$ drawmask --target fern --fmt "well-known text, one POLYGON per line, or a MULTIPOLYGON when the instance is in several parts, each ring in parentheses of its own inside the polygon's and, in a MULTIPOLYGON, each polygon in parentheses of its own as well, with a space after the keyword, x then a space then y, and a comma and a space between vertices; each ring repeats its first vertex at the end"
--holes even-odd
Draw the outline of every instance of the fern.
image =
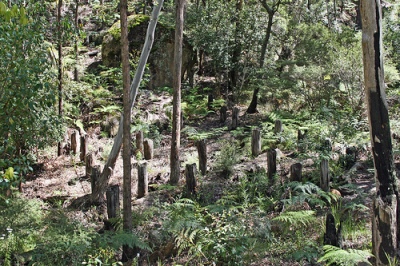
POLYGON ((346 266, 351 265, 357 265, 362 262, 367 264, 372 265, 367 259, 373 256, 369 251, 352 249, 344 250, 334 246, 328 245, 324 245, 324 255, 317 262, 324 262, 328 265, 342 265, 346 266))
POLYGON ((281 214, 281 215, 274 218, 273 221, 277 221, 286 224, 288 227, 291 226, 297 227, 299 224, 303 226, 306 226, 315 221, 315 211, 306 210, 304 211, 288 211, 281 214))
POLYGON ((121 246, 126 245, 132 248, 137 247, 141 249, 151 251, 151 249, 148 244, 142 241, 137 235, 133 233, 129 233, 121 231, 115 232, 106 231, 103 235, 99 235, 98 239, 97 240, 99 244, 99 246, 103 248, 107 248, 111 247, 115 250, 118 250, 121 246))

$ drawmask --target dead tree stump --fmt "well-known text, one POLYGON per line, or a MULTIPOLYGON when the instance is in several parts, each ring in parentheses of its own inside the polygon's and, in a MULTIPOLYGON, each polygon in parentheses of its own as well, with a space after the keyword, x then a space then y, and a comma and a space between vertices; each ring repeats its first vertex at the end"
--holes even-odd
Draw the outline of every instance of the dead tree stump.
POLYGON ((92 167, 91 172, 91 189, 93 195, 94 191, 97 191, 97 183, 100 177, 100 165, 96 165, 92 167))
POLYGON ((120 202, 119 198, 120 190, 118 185, 114 185, 110 187, 109 187, 106 192, 107 205, 107 209, 108 219, 115 218, 119 216, 120 212, 120 202))
POLYGON ((85 176, 88 178, 92 177, 91 176, 91 173, 94 161, 94 157, 93 152, 92 154, 91 152, 86 155, 85 164, 85 172, 86 172, 85 176))
POLYGON ((294 163, 296 164, 292 164, 290 168, 290 181, 296 181, 301 182, 302 176, 302 164, 300 163, 294 163))
POLYGON ((207 104, 208 110, 212 110, 213 109, 213 105, 214 99, 213 94, 209 94, 208 96, 208 100, 207 104))
POLYGON ((341 237, 341 228, 336 229, 336 223, 334 217, 331 213, 329 213, 326 218, 326 231, 324 235, 324 245, 330 245, 338 247, 340 247, 341 237))
POLYGON ((252 131, 251 148, 252 156, 257 157, 261 152, 261 132, 259 128, 254 128, 252 131))
POLYGON ((79 132, 77 130, 73 130, 75 131, 71 134, 71 150, 74 155, 78 153, 78 140, 80 140, 79 132))
POLYGON ((275 149, 269 149, 267 152, 267 172, 270 183, 272 183, 274 179, 274 177, 277 171, 276 158, 277 154, 275 149))
POLYGON ((326 138, 323 143, 323 151, 328 152, 326 153, 330 153, 332 150, 332 143, 330 138, 326 138))
POLYGON ((222 106, 220 109, 220 121, 221 123, 225 123, 225 122, 227 118, 227 106, 222 106))
POLYGON ((145 160, 149 160, 153 158, 153 140, 149 139, 145 139, 143 143, 144 145, 144 158, 145 160))
POLYGON ((307 148, 306 138, 308 130, 306 128, 303 133, 301 129, 298 129, 298 133, 297 137, 298 143, 298 152, 304 153, 307 148))
POLYGON ((196 194, 196 185, 197 187, 196 178, 196 165, 195 163, 193 164, 186 164, 185 170, 186 184, 188 192, 188 193, 192 195, 196 194))
POLYGON ((320 166, 321 173, 320 180, 320 186, 322 190, 328 192, 329 190, 329 161, 326 159, 322 159, 320 166))
POLYGON ((275 122, 274 133, 277 134, 281 133, 283 130, 283 125, 281 120, 276 120, 275 122))
POLYGON ((231 129, 234 130, 238 127, 239 123, 239 109, 238 107, 234 107, 232 113, 232 122, 231 129))
POLYGON ((207 170, 207 149, 206 140, 204 139, 200 140, 199 139, 196 143, 197 151, 198 151, 199 163, 199 169, 202 175, 205 175, 207 170))
POLYGON ((86 157, 88 144, 88 140, 89 136, 87 134, 80 136, 80 161, 83 162, 84 162, 86 157))
POLYGON ((137 198, 141 198, 147 195, 148 193, 148 180, 147 167, 147 163, 145 162, 141 164, 138 164, 137 168, 138 170, 138 189, 137 198))
POLYGON ((143 135, 143 131, 138 131, 135 136, 136 138, 136 149, 141 152, 142 156, 144 153, 144 146, 143 142, 144 138, 143 135))

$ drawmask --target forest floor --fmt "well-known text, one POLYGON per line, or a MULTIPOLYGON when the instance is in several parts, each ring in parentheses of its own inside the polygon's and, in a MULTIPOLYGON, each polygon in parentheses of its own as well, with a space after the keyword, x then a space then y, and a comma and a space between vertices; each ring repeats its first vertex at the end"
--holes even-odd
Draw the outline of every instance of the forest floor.
MULTIPOLYGON (((85 175, 85 166, 79 159, 79 155, 64 155, 57 157, 55 149, 49 149, 39 153, 39 163, 34 172, 23 185, 23 195, 28 198, 38 198, 51 205, 65 208, 73 219, 77 219, 83 224, 100 230, 104 225, 103 221, 104 215, 98 213, 96 207, 89 209, 71 208, 71 203, 76 199, 91 193, 91 182, 85 175)), ((219 115, 211 114, 190 124, 190 128, 200 132, 210 132, 216 129, 221 128, 216 135, 207 140, 208 169, 206 175, 199 178, 199 191, 211 201, 216 202, 228 188, 237 183, 240 178, 250 173, 267 169, 267 154, 264 150, 256 159, 246 155, 241 156, 238 162, 234 166, 233 172, 230 178, 224 178, 218 170, 216 166, 218 154, 221 149, 221 140, 234 143, 235 139, 231 131, 222 128, 230 123, 229 118, 225 124, 219 122, 219 115)), ((135 209, 151 207, 154 202, 172 202, 177 195, 181 193, 184 188, 184 167, 186 163, 194 163, 198 161, 197 151, 193 140, 189 139, 187 134, 183 133, 181 143, 181 182, 177 189, 164 191, 155 189, 159 186, 168 183, 169 173, 170 134, 166 131, 161 134, 159 142, 154 151, 154 158, 147 161, 150 190, 149 195, 142 199, 136 199, 137 183, 137 170, 132 168, 132 202, 135 209)), ((373 172, 366 162, 366 158, 361 156, 356 164, 344 174, 348 181, 356 185, 364 194, 364 205, 370 208, 374 189, 373 172)), ((95 153, 95 164, 103 165, 113 143, 113 139, 101 137, 99 128, 94 128, 87 131, 89 135, 89 151, 95 153)), ((293 158, 292 151, 278 151, 278 175, 282 184, 289 181, 289 171, 291 164, 297 162, 299 158, 293 158)), ((251 134, 250 127, 256 125, 266 118, 259 113, 253 115, 245 114, 245 109, 241 107, 240 120, 240 127, 247 129, 251 134)), ((122 189, 122 158, 119 156, 109 184, 111 185, 118 184, 122 189)), ((265 257, 259 257, 252 265, 278 265, 276 259, 272 261, 270 255, 265 253, 265 257)), ((304 173, 315 167, 312 159, 302 160, 304 173)), ((279 265, 305 265, 297 262, 282 260, 279 265)), ((360 246, 355 239, 343 245, 350 248, 360 246)), ((343 200, 350 201, 357 196, 351 192, 343 196, 343 200)), ((249 143, 240 143, 239 150, 248 148, 249 143)), ((365 211, 362 215, 369 221, 370 211, 365 211)), ((152 106, 147 106, 147 110, 163 110, 152 106)), ((151 101, 151 105, 158 105, 164 101, 151 101)), ((164 265, 173 265, 166 260, 164 265)), ((132 162, 136 163, 136 159, 132 156, 132 162)), ((142 99, 144 103, 150 103, 142 99)), ((366 225, 370 227, 370 222, 366 225)))
MULTIPOLYGON (((142 199, 136 199, 137 185, 137 170, 132 168, 132 201, 135 210, 155 206, 157 202, 172 202, 184 189, 184 170, 185 164, 198 162, 197 150, 193 140, 188 132, 204 132, 213 133, 207 139, 207 152, 208 166, 206 175, 199 177, 199 192, 211 202, 216 202, 232 186, 238 183, 239 179, 251 173, 267 170, 267 153, 264 149, 261 154, 255 158, 249 156, 249 138, 251 134, 251 127, 260 125, 266 118, 264 110, 254 114, 246 114, 245 106, 238 106, 240 110, 240 127, 248 137, 238 139, 234 132, 227 129, 231 122, 229 110, 226 123, 221 123, 218 112, 193 120, 185 121, 188 127, 182 131, 181 148, 181 176, 180 185, 174 190, 160 190, 156 188, 168 183, 170 170, 169 165, 171 134, 166 130, 162 131, 155 147, 153 159, 147 161, 147 169, 150 187, 148 196, 142 199), (230 143, 238 142, 237 148, 241 150, 239 160, 233 167, 233 171, 229 178, 225 178, 218 169, 217 163, 220 151, 223 147, 223 142, 230 143)), ((66 210, 70 217, 79 221, 86 226, 101 230, 104 225, 104 214, 99 214, 95 206, 87 209, 72 208, 72 204, 75 200, 91 193, 91 184, 90 179, 86 177, 85 166, 79 159, 79 154, 56 156, 56 148, 51 148, 38 153, 38 163, 33 172, 22 186, 22 196, 31 199, 39 199, 51 206, 60 207, 66 210)), ((361 154, 358 158, 358 162, 347 170, 342 177, 332 175, 332 179, 345 178, 348 183, 355 184, 363 194, 364 205, 371 209, 372 198, 375 188, 372 167, 367 161, 366 156, 361 154)), ((148 91, 140 91, 138 97, 139 109, 143 111, 138 118, 151 124, 165 114, 165 105, 172 102, 171 96, 164 94, 155 95, 148 91), (156 110, 153 114, 145 110, 156 110)), ((95 155, 95 164, 103 166, 113 144, 113 138, 105 138, 101 133, 100 126, 86 129, 89 136, 89 151, 95 155)), ((277 170, 279 178, 278 182, 283 184, 289 182, 290 166, 294 163, 299 162, 299 158, 293 157, 293 150, 277 150, 277 170)), ((286 260, 282 254, 282 259, 271 259, 271 254, 266 253, 253 259, 252 265, 308 265, 292 260, 286 260)), ((108 185, 118 184, 122 189, 122 158, 119 156, 108 185)), ((89 48, 88 46, 83 65, 87 67, 94 62, 101 59, 89 55, 93 51, 99 51, 99 47, 89 48)), ((315 162, 311 159, 301 159, 304 174, 315 168, 315 162)), ((345 247, 356 248, 362 245, 354 238, 352 241, 343 243, 345 247)), ((350 191, 346 196, 344 192, 342 196, 345 201, 351 201, 357 195, 350 191)), ((165 255, 162 265, 174 265, 165 255)), ((90 15, 91 10, 85 7, 82 12, 90 15)), ((370 218, 370 211, 368 210, 361 214, 370 218)), ((133 155, 132 164, 137 162, 133 155)), ((91 30, 95 30, 96 25, 92 25, 91 30)), ((155 224, 160 223, 155 216, 155 224)), ((366 226, 370 229, 370 221, 366 226)))

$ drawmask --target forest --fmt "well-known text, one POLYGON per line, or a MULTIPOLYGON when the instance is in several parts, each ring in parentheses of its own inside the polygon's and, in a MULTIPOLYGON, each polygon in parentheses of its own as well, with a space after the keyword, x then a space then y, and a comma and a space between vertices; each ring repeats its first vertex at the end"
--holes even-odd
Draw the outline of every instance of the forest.
POLYGON ((396 0, 134 0, 0 0, 0 265, 172 265, 400 265, 400 110, 400 3, 396 0))

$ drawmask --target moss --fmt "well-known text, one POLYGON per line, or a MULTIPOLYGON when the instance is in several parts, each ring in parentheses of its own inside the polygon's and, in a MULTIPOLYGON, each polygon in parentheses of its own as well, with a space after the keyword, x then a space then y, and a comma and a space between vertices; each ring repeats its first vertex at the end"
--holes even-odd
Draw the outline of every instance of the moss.
MULTIPOLYGON (((132 15, 128 17, 128 30, 132 29, 145 22, 149 21, 150 17, 146 15, 139 14, 137 15, 132 15)), ((121 35, 120 22, 121 21, 118 21, 112 25, 108 31, 108 33, 110 33, 115 40, 119 40, 121 35)))

